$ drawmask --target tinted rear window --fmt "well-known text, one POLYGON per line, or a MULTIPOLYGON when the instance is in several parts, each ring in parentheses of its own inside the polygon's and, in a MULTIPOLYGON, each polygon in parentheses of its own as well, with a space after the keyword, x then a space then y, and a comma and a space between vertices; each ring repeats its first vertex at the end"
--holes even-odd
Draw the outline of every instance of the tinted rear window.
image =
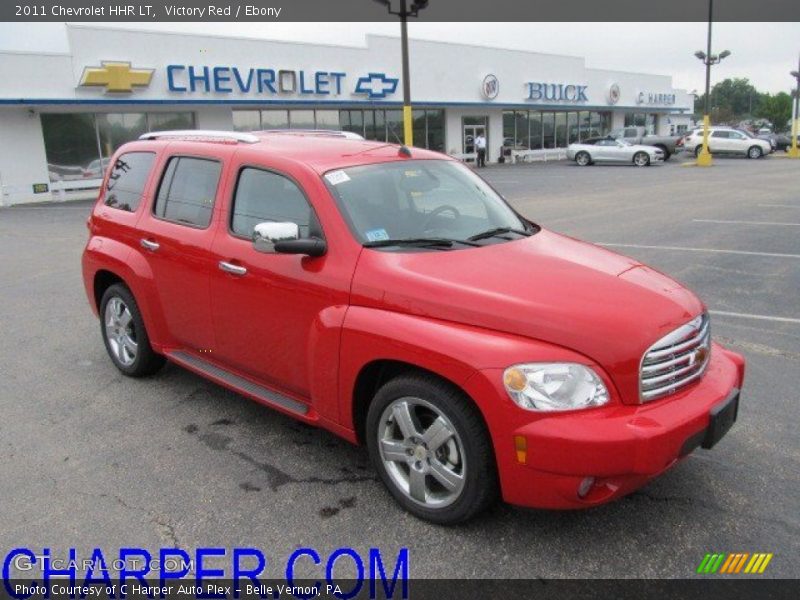
POLYGON ((150 152, 131 152, 119 156, 111 168, 104 192, 104 204, 110 207, 132 212, 136 210, 140 203, 143 192, 155 159, 155 154, 150 152))
POLYGON ((168 164, 161 182, 154 210, 155 216, 168 220, 204 228, 209 226, 222 164, 214 160, 190 157, 172 157, 168 164))

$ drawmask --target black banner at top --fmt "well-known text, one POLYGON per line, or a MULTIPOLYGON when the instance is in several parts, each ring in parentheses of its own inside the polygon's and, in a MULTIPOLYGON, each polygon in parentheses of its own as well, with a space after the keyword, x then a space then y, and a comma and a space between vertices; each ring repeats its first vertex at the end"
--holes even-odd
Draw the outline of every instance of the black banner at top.
MULTIPOLYGON (((0 4, 0 21, 173 22, 366 22, 389 21, 397 19, 389 11, 399 12, 403 3, 409 8, 415 7, 419 20, 431 22, 659 22, 704 21, 708 19, 709 0, 573 0, 392 0, 83 0, 3 0, 0 4)), ((800 22, 800 0, 714 0, 713 21, 742 22, 800 22)))

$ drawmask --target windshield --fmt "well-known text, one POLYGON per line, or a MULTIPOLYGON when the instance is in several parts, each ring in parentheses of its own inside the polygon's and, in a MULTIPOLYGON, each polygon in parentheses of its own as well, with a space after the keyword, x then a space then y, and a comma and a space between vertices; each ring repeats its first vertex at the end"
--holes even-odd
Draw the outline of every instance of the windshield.
MULTIPOLYGON (((353 167, 327 172, 324 178, 358 240, 369 245, 380 245, 381 241, 430 239, 463 241, 478 235, 486 243, 495 243, 517 238, 480 235, 496 230, 519 231, 526 235, 532 232, 531 226, 521 219, 491 187, 460 162, 440 160, 410 160, 353 167)), ((480 242, 463 245, 484 245, 480 242)))

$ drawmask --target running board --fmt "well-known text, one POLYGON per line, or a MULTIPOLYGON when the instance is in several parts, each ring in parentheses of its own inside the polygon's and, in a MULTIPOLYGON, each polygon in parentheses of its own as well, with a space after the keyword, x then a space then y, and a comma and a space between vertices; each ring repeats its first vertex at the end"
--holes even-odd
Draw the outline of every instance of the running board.
POLYGON ((179 364, 202 374, 206 374, 215 379, 220 381, 234 389, 246 394, 250 395, 267 404, 276 406, 288 411, 301 415, 306 415, 308 408, 305 404, 250 381, 188 353, 183 351, 167 352, 168 358, 179 364))

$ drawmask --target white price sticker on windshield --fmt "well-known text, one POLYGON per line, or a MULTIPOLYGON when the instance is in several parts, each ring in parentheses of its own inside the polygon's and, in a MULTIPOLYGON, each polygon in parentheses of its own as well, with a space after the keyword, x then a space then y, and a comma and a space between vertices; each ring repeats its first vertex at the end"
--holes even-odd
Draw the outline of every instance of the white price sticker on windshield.
POLYGON ((327 173, 325 176, 328 182, 333 185, 337 185, 345 182, 350 181, 350 177, 342 170, 338 170, 327 173))

